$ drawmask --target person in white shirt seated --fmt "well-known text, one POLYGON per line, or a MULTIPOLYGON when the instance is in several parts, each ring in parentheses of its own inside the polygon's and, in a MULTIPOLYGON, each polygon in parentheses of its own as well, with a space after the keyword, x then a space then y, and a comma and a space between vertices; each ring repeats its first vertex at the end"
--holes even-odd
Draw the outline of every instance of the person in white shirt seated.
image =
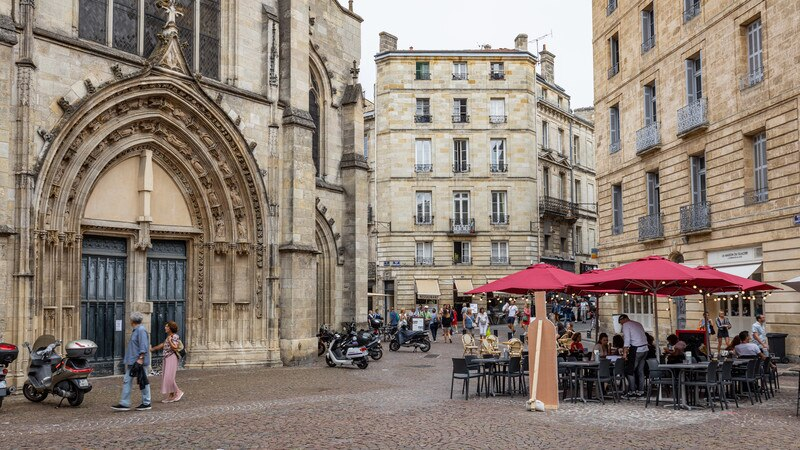
POLYGON ((752 357, 757 357, 763 360, 765 357, 758 345, 752 342, 748 331, 743 331, 739 333, 739 338, 741 343, 735 346, 734 349, 735 354, 739 357, 745 358, 752 357))

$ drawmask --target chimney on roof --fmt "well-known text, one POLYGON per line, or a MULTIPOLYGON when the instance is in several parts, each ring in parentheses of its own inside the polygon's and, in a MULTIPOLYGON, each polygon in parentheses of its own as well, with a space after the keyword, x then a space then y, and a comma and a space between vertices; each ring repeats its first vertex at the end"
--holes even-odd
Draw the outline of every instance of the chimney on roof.
POLYGON ((378 34, 380 39, 379 44, 379 53, 397 50, 397 43, 398 37, 386 32, 382 32, 378 34))
POLYGON ((515 49, 521 51, 528 51, 528 35, 526 34, 519 34, 515 39, 515 49))
POLYGON ((545 45, 543 45, 542 50, 539 54, 539 56, 541 67, 541 75, 546 81, 550 83, 554 83, 554 61, 555 55, 547 50, 545 45))

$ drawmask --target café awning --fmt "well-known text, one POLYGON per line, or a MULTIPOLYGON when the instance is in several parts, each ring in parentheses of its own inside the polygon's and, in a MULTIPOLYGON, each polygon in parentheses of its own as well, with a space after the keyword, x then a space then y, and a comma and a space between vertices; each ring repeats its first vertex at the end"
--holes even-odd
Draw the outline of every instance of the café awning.
POLYGON ((441 293, 440 294, 439 284, 437 279, 416 279, 415 282, 417 299, 432 300, 437 300, 441 293))
POLYGON ((459 296, 467 296, 466 292, 472 290, 474 287, 471 279, 454 279, 454 283, 456 291, 459 296))
POLYGON ((782 283, 787 286, 789 286, 788 287, 797 291, 800 291, 800 276, 791 279, 784 282, 782 283))
POLYGON ((737 276, 744 278, 750 278, 755 272, 761 268, 762 263, 756 263, 754 264, 749 264, 733 266, 721 267, 716 267, 716 269, 722 272, 737 276))

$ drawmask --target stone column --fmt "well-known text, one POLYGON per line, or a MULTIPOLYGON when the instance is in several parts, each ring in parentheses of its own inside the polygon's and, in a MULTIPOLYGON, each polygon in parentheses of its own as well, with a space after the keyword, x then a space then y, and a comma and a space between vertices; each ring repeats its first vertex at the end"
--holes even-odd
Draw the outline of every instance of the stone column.
POLYGON ((279 4, 281 53, 280 58, 280 79, 279 99, 285 106, 282 119, 283 137, 282 183, 280 199, 281 228, 279 252, 281 289, 280 293, 279 326, 281 357, 284 364, 297 364, 311 361, 316 355, 315 319, 316 299, 316 272, 315 268, 317 251, 314 240, 315 228, 315 170, 312 158, 312 134, 315 127, 311 117, 307 110, 309 86, 309 11, 308 0, 281 0, 279 4))

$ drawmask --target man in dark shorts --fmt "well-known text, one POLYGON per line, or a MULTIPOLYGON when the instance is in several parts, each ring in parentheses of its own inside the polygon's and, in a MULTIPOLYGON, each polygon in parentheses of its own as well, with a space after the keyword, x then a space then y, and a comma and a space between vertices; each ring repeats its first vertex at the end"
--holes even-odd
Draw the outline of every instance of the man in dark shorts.
POLYGON ((515 323, 517 318, 518 308, 515 303, 516 303, 516 299, 511 299, 503 306, 503 310, 506 314, 506 322, 509 329, 508 339, 512 339, 515 332, 515 323))

